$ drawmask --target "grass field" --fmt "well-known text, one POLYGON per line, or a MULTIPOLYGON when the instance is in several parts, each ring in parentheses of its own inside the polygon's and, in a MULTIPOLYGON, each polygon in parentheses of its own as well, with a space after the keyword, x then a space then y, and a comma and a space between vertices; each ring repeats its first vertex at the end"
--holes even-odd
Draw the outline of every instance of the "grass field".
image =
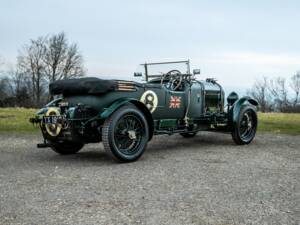
POLYGON ((33 116, 33 114, 38 110, 34 109, 14 108, 0 108, 0 132, 22 132, 20 133, 36 132, 39 130, 31 124, 29 122, 29 118, 33 116))
MULTIPOLYGON (((296 135, 300 135, 300 114, 271 113, 258 113, 259 124, 258 129, 261 132, 269 132, 287 134, 296 135)), ((29 118, 36 112, 36 109, 12 108, 0 108, 0 132, 12 132, 31 133, 39 131, 38 129, 28 122, 29 118)))
POLYGON ((258 124, 258 130, 264 132, 284 133, 285 134, 300 135, 300 113, 259 113, 258 116, 259 121, 258 124))

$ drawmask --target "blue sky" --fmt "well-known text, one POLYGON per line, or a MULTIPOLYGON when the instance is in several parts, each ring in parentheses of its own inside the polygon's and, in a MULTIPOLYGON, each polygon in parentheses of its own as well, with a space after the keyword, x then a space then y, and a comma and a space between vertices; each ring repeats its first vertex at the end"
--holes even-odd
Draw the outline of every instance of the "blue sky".
POLYGON ((84 57, 88 74, 95 75, 111 75, 122 78, 130 77, 136 69, 138 64, 147 61, 156 61, 190 59, 194 68, 201 68, 202 73, 200 77, 216 77, 226 88, 245 88, 250 87, 254 80, 263 75, 272 77, 281 76, 288 78, 300 69, 300 1, 260 1, 256 0, 248 1, 200 1, 193 0, 179 1, 175 0, 169 1, 145 0, 120 1, 112 0, 108 1, 92 0, 78 1, 64 0, 33 0, 21 1, 11 0, 7 1, 1 0, 0 6, 0 54, 7 63, 15 64, 18 49, 30 39, 43 35, 65 31, 70 41, 78 43, 80 49, 84 57))

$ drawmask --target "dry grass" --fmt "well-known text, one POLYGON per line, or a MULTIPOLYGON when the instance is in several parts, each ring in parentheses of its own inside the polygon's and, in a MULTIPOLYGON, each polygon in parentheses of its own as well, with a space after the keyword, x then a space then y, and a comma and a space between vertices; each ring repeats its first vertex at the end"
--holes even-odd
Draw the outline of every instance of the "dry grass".
POLYGON ((30 123, 29 122, 29 118, 32 117, 37 110, 35 109, 15 108, 0 108, 0 132, 35 132, 39 130, 30 123))
MULTIPOLYGON (((262 132, 268 132, 288 134, 296 135, 300 135, 300 114, 275 113, 259 113, 258 115, 259 123, 258 130, 262 132)), ((36 109, 14 108, 0 108, 0 132, 37 132, 39 129, 35 127, 28 121, 30 117, 32 117, 37 110, 36 109)))
POLYGON ((267 132, 282 133, 296 135, 300 135, 300 113, 259 113, 258 116, 259 121, 258 124, 258 130, 260 131, 267 132))

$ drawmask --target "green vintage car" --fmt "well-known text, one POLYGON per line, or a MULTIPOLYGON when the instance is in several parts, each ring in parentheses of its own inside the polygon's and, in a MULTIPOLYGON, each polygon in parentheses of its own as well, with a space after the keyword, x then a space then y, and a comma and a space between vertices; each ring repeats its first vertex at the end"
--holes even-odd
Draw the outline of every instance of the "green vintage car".
POLYGON ((137 77, 141 76, 144 80, 140 82, 117 80, 106 80, 90 77, 78 79, 62 80, 51 83, 48 90, 55 99, 38 111, 34 117, 29 120, 33 123, 39 124, 44 140, 38 147, 49 147, 59 154, 73 154, 79 151, 87 143, 103 142, 104 148, 114 159, 123 162, 130 162, 138 159, 144 152, 148 143, 154 135, 163 134, 179 134, 184 138, 192 138, 200 131, 211 131, 231 133, 234 142, 239 145, 248 144, 252 141, 256 133, 257 123, 257 116, 256 109, 258 105, 257 101, 249 97, 239 98, 237 94, 233 92, 226 99, 227 103, 225 107, 225 98, 223 88, 213 79, 199 80, 195 78, 201 71, 196 69, 191 73, 189 61, 175 61, 177 62, 148 63, 142 64, 144 72, 133 74, 137 77))

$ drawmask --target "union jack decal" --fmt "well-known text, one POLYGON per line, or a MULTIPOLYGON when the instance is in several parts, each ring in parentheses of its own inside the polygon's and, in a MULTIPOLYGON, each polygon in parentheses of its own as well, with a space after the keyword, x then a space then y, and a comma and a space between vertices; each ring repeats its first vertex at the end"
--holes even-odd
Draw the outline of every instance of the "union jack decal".
POLYGON ((181 102, 181 97, 176 96, 172 96, 170 97, 169 108, 175 108, 173 109, 177 108, 180 108, 181 102))

